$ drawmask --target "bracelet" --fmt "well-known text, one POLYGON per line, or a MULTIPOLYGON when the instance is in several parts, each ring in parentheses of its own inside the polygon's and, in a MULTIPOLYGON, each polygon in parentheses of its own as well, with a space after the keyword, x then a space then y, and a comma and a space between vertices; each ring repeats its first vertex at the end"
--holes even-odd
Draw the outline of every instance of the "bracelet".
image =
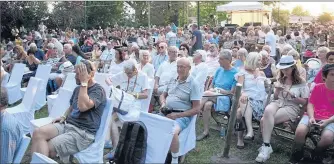
POLYGON ((139 94, 137 93, 136 95, 136 99, 138 99, 139 98, 139 94))

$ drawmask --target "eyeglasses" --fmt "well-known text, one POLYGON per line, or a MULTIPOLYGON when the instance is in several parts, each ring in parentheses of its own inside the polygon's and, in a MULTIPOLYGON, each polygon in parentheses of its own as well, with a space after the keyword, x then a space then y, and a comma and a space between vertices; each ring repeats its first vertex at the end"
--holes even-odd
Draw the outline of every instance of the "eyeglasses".
POLYGON ((185 50, 187 48, 180 48, 180 50, 185 50))
POLYGON ((160 49, 164 49, 164 47, 162 46, 157 47, 160 49))

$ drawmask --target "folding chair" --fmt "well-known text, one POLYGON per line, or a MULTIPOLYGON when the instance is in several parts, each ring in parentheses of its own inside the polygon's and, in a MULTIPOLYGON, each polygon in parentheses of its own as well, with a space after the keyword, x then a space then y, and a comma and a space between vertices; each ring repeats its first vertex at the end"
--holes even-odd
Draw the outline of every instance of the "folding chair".
POLYGON ((94 143, 93 143, 86 149, 82 151, 75 154, 74 153, 74 157, 78 160, 79 163, 103 163, 103 153, 105 140, 104 139, 109 129, 108 127, 112 117, 113 106, 111 101, 108 97, 106 102, 107 102, 102 115, 101 120, 100 126, 96 134, 94 143))
POLYGON ((148 112, 150 103, 151 101, 152 96, 153 92, 154 82, 155 82, 154 80, 149 78, 148 83, 149 83, 149 87, 150 87, 152 88, 148 89, 148 98, 147 98, 143 100, 142 99, 141 110, 142 111, 148 112))
POLYGON ((109 86, 105 81, 110 75, 111 74, 103 73, 95 73, 94 78, 94 80, 104 88, 107 96, 109 96, 110 92, 109 86))
POLYGON ((147 150, 146 159, 145 163, 165 163, 166 157, 170 148, 174 133, 174 126, 175 122, 172 120, 165 117, 163 117, 159 115, 149 113, 142 111, 140 115, 139 121, 142 121, 145 125, 147 129, 147 150))
POLYGON ((196 123, 197 115, 194 116, 193 115, 190 123, 188 127, 182 131, 179 135, 179 149, 178 156, 183 156, 187 154, 190 151, 196 147, 196 123))
POLYGON ((22 95, 18 93, 20 93, 21 83, 24 72, 25 65, 20 63, 16 63, 14 66, 9 79, 8 83, 4 86, 7 90, 8 96, 8 102, 9 104, 13 104, 19 100, 22 99, 22 95))
POLYGON ((57 164, 57 162, 42 154, 34 152, 32 156, 31 164, 42 164, 40 163, 47 164, 45 163, 53 164, 57 164))
POLYGON ((4 77, 1 82, 1 86, 6 86, 9 80, 10 74, 6 72, 5 71, 4 77))
POLYGON ((15 155, 13 163, 21 163, 21 162, 26 151, 28 147, 31 140, 32 139, 24 135, 22 138, 21 142, 20 143, 19 148, 15 153, 15 155))
MULTIPOLYGON (((73 91, 77 85, 76 84, 75 77, 75 73, 68 73, 66 77, 65 81, 62 87, 60 88, 64 88, 73 92, 73 91)), ((52 108, 51 108, 53 105, 58 96, 58 94, 54 94, 56 95, 48 95, 47 98, 48 109, 48 113, 50 113, 52 108)))
POLYGON ((51 107, 52 108, 51 112, 50 112, 48 117, 32 120, 30 121, 31 127, 31 134, 33 134, 34 129, 38 128, 50 123, 56 118, 58 118, 64 115, 64 114, 69 107, 70 105, 70 99, 73 93, 73 91, 68 90, 64 88, 60 88, 59 93, 59 95, 55 101, 55 104, 58 104, 51 107))
POLYGON ((34 118, 34 108, 33 108, 36 101, 36 96, 39 88, 42 82, 43 81, 39 79, 34 77, 31 77, 29 83, 28 82, 27 92, 24 96, 23 101, 18 105, 14 107, 7 108, 6 111, 14 116, 19 122, 22 125, 24 133, 27 134, 30 132, 30 120, 33 120, 34 118))
MULTIPOLYGON (((39 65, 37 69, 37 71, 35 77, 41 79, 42 81, 39 87, 39 90, 37 95, 35 104, 34 105, 34 110, 40 110, 46 103, 46 88, 50 72, 51 72, 51 65, 39 65)), ((24 96, 25 93, 27 88, 20 88, 22 96, 24 96)))

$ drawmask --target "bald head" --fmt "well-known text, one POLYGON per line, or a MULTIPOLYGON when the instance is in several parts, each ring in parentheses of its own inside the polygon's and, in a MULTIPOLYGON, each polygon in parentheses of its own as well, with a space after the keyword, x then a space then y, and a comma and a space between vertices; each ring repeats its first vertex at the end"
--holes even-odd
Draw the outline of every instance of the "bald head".
POLYGON ((191 64, 190 62, 187 58, 183 57, 177 60, 177 64, 184 65, 185 66, 189 66, 190 68, 191 64))

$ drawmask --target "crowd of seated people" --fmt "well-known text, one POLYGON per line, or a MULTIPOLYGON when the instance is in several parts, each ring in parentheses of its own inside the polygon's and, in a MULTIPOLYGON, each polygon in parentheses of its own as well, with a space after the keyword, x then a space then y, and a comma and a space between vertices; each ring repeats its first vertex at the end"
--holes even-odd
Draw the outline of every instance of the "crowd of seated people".
MULTIPOLYGON (((198 28, 194 24, 191 35, 188 30, 180 28, 176 36, 171 27, 146 29, 127 29, 123 31, 117 28, 102 30, 84 30, 79 36, 76 30, 70 30, 58 37, 52 33, 45 35, 45 40, 43 44, 33 42, 35 38, 25 37, 31 40, 29 44, 22 40, 28 46, 15 45, 11 42, 0 48, 1 62, 1 83, 6 73, 11 73, 14 63, 23 63, 27 67, 22 80, 22 85, 27 85, 29 79, 35 75, 39 65, 46 64, 53 66, 49 79, 52 90, 56 90, 62 86, 68 72, 75 72, 77 85, 70 100, 70 106, 63 117, 55 119, 53 123, 36 129, 32 136, 31 152, 38 152, 50 157, 59 156, 62 161, 68 162, 68 157, 88 147, 94 140, 95 135, 100 125, 102 112, 106 103, 107 93, 100 84, 94 81, 94 74, 98 72, 108 74, 109 77, 105 80, 108 85, 117 87, 135 98, 133 111, 141 112, 141 102, 150 97, 149 90, 154 90, 149 111, 176 121, 176 125, 170 150, 172 157, 172 162, 176 163, 180 145, 179 140, 179 133, 188 127, 193 117, 200 114, 204 125, 196 140, 201 141, 209 137, 209 125, 212 111, 230 114, 237 83, 242 85, 241 95, 237 112, 237 120, 245 119, 246 129, 238 131, 236 148, 244 149, 246 140, 254 140, 255 135, 253 130, 252 121, 260 122, 263 142, 255 159, 258 162, 266 162, 272 153, 271 137, 275 125, 288 122, 294 122, 299 124, 295 133, 295 142, 290 162, 299 162, 303 157, 303 147, 306 135, 310 130, 310 126, 318 125, 323 130, 321 139, 313 153, 310 160, 321 161, 323 152, 331 145, 334 137, 332 113, 334 113, 333 98, 333 90, 334 52, 329 50, 322 35, 309 32, 306 36, 301 36, 297 33, 288 34, 282 37, 281 31, 273 32, 270 26, 256 27, 250 26, 245 33, 237 31, 232 35, 227 28, 220 33, 214 29, 210 30, 198 28), (307 60, 317 60, 320 64, 316 67, 307 64, 307 60), (304 118, 299 119, 300 113, 307 108, 304 118), (160 104, 158 108, 154 106, 157 100, 160 104), (149 85, 149 81, 154 81, 153 86, 149 85), (170 113, 164 113, 168 109, 170 113)), ((119 138, 118 122, 138 120, 139 115, 129 118, 121 111, 113 111, 110 132, 111 138, 106 144, 111 142, 112 149, 104 158, 113 159, 119 138)), ((6 97, 1 97, 1 110, 7 108, 6 97)), ((13 122, 12 130, 17 134, 21 135, 13 122)), ((2 112, 7 120, 13 119, 2 112)), ((18 148, 14 145, 10 145, 13 151, 18 148)), ((13 153, 8 152, 8 158, 12 158, 13 153)))

